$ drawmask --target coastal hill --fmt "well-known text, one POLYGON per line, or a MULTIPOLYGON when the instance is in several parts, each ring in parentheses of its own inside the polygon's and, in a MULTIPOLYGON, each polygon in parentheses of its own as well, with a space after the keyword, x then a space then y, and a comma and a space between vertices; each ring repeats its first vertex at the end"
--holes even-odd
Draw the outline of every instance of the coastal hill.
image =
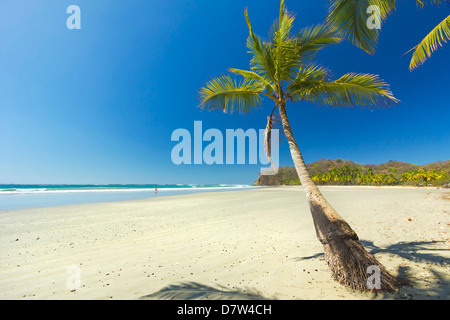
MULTIPOLYGON (((450 181, 450 160, 444 161, 440 161, 424 165, 419 165, 398 161, 391 161, 377 165, 373 164, 359 164, 349 160, 335 159, 337 160, 326 159, 323 159, 307 164, 308 169, 315 183, 319 185, 423 185, 447 185, 450 181)), ((279 168, 277 175, 267 176, 260 176, 253 184, 257 186, 268 185, 296 185, 300 184, 298 176, 294 167, 285 166, 279 168)))

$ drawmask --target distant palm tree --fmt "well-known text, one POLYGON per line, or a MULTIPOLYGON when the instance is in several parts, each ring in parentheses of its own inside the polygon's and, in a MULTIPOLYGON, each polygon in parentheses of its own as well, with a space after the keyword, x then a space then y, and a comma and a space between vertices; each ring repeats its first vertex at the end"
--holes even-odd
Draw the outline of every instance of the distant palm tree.
MULTIPOLYGON (((356 46, 371 54, 374 54, 378 39, 379 31, 376 27, 371 29, 367 26, 368 15, 367 11, 369 7, 373 5, 378 6, 381 21, 384 21, 391 12, 395 10, 396 0, 331 0, 327 21, 330 27, 334 28, 339 35, 348 39, 356 46)), ((440 47, 450 39, 450 14, 427 34, 417 45, 407 52, 414 51, 410 62, 409 69, 413 70, 422 64, 440 47)), ((425 2, 435 5, 450 3, 450 0, 416 0, 417 6, 422 8, 425 2)))
MULTIPOLYGON (((362 247, 357 235, 325 199, 312 180, 293 135, 286 111, 287 101, 296 102, 305 101, 325 105, 341 107, 365 106, 386 107, 398 101, 389 90, 387 85, 375 75, 350 73, 332 81, 329 70, 312 62, 317 51, 329 45, 338 43, 342 40, 323 25, 304 28, 294 36, 291 32, 294 16, 286 11, 283 0, 281 0, 279 18, 272 27, 269 40, 265 42, 253 32, 247 10, 245 16, 249 31, 247 46, 252 56, 250 70, 229 69, 244 79, 238 82, 229 76, 224 76, 212 79, 200 90, 201 102, 200 106, 207 109, 228 112, 246 113, 261 105, 262 98, 268 98, 275 104, 266 126, 266 143, 272 129, 275 109, 278 109, 285 135, 287 139, 294 164, 309 203, 318 239, 323 244, 325 257, 334 279, 344 285, 360 291, 367 291, 367 267, 374 265, 380 266, 382 290, 391 291, 398 289, 400 285, 398 279, 389 274, 383 266, 362 247)), ((266 153, 270 157, 270 144, 267 144, 266 153)))

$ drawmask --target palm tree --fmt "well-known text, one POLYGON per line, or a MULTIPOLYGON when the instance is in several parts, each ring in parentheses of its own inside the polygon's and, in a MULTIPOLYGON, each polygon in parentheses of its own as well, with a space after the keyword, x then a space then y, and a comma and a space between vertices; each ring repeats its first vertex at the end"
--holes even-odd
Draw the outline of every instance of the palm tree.
MULTIPOLYGON (((351 228, 326 200, 312 180, 294 137, 287 114, 287 103, 305 101, 325 105, 341 107, 365 106, 388 107, 397 101, 384 82, 374 75, 366 74, 348 73, 335 80, 331 79, 329 70, 314 63, 313 58, 319 50, 329 45, 338 43, 342 40, 324 25, 302 28, 298 34, 291 34, 294 15, 287 12, 283 0, 281 0, 279 18, 272 27, 269 40, 264 41, 253 32, 246 8, 245 17, 249 30, 247 46, 252 57, 249 70, 228 69, 233 73, 243 77, 242 81, 237 81, 228 75, 212 79, 200 91, 201 107, 210 110, 219 110, 225 112, 236 112, 244 114, 260 106, 263 98, 271 100, 275 105, 268 119, 266 130, 266 137, 270 135, 274 118, 274 110, 278 110, 294 164, 310 206, 317 237, 324 247, 325 257, 334 279, 345 286, 362 291, 367 290, 367 268, 374 265, 379 266, 381 273, 381 289, 388 291, 398 290, 400 284, 398 279, 389 274, 383 266, 363 248, 356 234, 351 228)), ((271 152, 269 147, 265 150, 269 158, 271 152)))
MULTIPOLYGON (((348 39, 356 46, 371 54, 374 54, 378 39, 379 31, 377 28, 368 29, 367 22, 369 16, 367 12, 368 8, 373 5, 378 6, 381 21, 383 21, 395 10, 396 0, 332 0, 329 9, 329 13, 327 20, 329 26, 335 29, 338 34, 348 39)), ((422 64, 440 47, 450 39, 450 14, 434 28, 415 46, 407 52, 414 51, 408 68, 412 71, 422 64)), ((423 8, 425 2, 435 5, 450 3, 450 0, 416 0, 417 7, 423 8)))
POLYGON ((414 178, 417 180, 422 181, 420 182, 426 181, 426 171, 425 173, 424 169, 419 169, 417 173, 415 174, 414 178))
POLYGON ((406 172, 404 173, 403 173, 401 177, 401 181, 406 182, 407 182, 413 179, 413 174, 410 172, 406 172))

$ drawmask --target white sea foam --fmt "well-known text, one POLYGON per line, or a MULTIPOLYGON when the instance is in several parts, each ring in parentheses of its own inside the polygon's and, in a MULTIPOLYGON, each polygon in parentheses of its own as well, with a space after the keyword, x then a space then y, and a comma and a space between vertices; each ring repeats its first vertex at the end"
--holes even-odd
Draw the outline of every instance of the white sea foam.
MULTIPOLYGON (((43 193, 47 194, 54 193, 81 193, 104 192, 154 192, 156 188, 102 188, 94 189, 90 188, 68 189, 37 188, 35 189, 23 188, 15 188, 14 190, 6 189, 0 189, 0 195, 15 194, 36 194, 43 193)), ((190 190, 201 191, 208 191, 231 190, 249 188, 255 188, 255 186, 245 185, 227 185, 221 184, 217 187, 205 187, 194 185, 190 185, 190 187, 181 187, 173 188, 161 186, 157 187, 158 192, 168 192, 172 191, 185 192, 190 190)))
POLYGON ((157 185, 158 191, 155 195, 155 188, 134 188, 130 187, 116 188, 115 187, 83 188, 54 189, 50 188, 20 188, 20 186, 15 186, 15 188, 4 188, 0 189, 0 213, 4 210, 9 210, 33 208, 52 206, 102 202, 110 202, 142 199, 162 196, 179 195, 206 192, 242 190, 258 187, 245 185, 221 186, 197 186, 197 188, 189 187, 166 187, 157 185))

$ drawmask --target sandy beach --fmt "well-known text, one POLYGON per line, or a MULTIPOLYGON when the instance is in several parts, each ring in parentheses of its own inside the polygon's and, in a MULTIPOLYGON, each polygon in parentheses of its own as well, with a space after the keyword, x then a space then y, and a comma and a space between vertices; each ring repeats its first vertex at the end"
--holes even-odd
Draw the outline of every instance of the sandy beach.
POLYGON ((358 234, 363 245, 394 274, 405 278, 413 285, 404 287, 396 294, 357 293, 343 287, 333 281, 323 258, 322 246, 317 240, 307 202, 301 187, 276 187, 237 191, 204 193, 129 201, 7 211, 0 212, 0 299, 299 299, 449 299, 450 291, 449 260, 450 190, 436 188, 368 187, 321 187, 323 194, 358 234))

